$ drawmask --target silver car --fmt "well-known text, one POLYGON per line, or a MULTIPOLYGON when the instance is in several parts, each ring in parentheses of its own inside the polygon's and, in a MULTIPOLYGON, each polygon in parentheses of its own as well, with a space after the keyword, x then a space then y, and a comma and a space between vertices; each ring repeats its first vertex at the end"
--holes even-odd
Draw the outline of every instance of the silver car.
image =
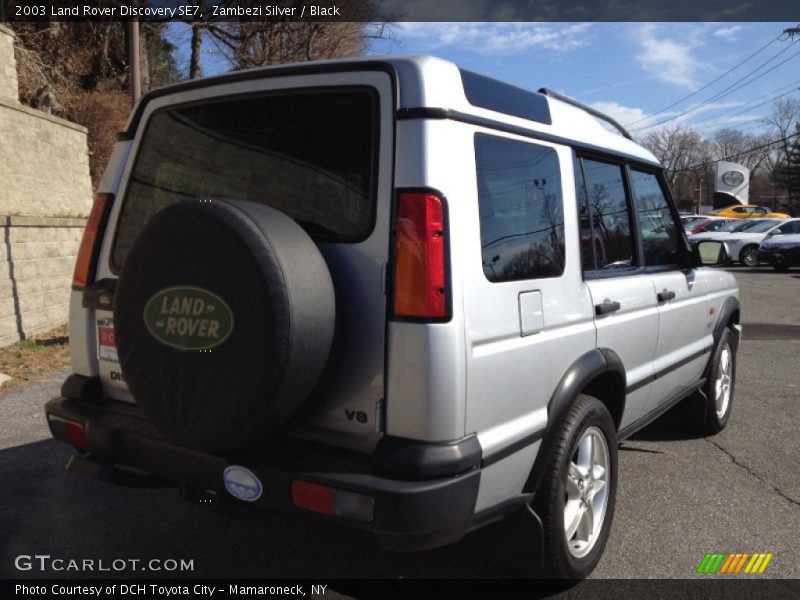
POLYGON ((611 531, 618 480, 617 444, 684 399, 703 406, 702 430, 711 435, 725 427, 732 410, 740 314, 737 284, 730 274, 701 265, 727 261, 723 243, 688 244, 659 162, 608 117, 550 90, 526 91, 429 56, 316 62, 243 71, 151 91, 138 103, 116 145, 98 192, 75 270, 70 322, 73 373, 45 410, 53 436, 78 448, 67 469, 127 485, 148 478, 173 482, 185 498, 207 502, 239 502, 315 515, 373 532, 385 547, 409 551, 443 546, 502 518, 516 519, 518 536, 542 526, 544 564, 552 577, 583 578, 596 567, 611 531))

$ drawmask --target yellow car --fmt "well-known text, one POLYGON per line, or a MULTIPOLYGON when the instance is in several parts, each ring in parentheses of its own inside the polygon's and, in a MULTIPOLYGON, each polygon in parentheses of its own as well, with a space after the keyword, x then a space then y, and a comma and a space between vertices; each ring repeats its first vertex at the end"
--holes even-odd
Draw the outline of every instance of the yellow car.
POLYGON ((714 211, 710 214, 721 217, 734 218, 789 218, 790 215, 783 213, 772 212, 766 207, 746 205, 735 205, 714 211))

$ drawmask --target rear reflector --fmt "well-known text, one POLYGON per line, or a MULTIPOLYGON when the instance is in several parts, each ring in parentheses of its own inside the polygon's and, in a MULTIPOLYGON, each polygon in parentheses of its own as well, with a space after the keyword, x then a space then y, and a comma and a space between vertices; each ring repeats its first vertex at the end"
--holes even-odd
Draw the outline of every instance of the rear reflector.
POLYGON ((374 512, 374 499, 365 495, 347 491, 339 490, 315 483, 296 480, 291 483, 291 492, 292 502, 295 507, 330 516, 335 516, 358 521, 367 522, 372 521, 374 512))
POLYGON ((83 235, 78 254, 73 277, 73 286, 84 287, 94 281, 102 234, 107 216, 114 198, 113 194, 98 194, 95 199, 83 235))
POLYGON ((394 315, 400 317, 420 318, 428 320, 449 318, 449 305, 446 287, 445 266, 445 235, 444 202, 438 195, 425 192, 404 192, 399 195, 397 220, 394 293, 394 315))
POLYGON ((84 449, 88 448, 88 443, 85 426, 81 423, 61 418, 48 413, 47 417, 53 436, 60 440, 65 441, 79 448, 84 449))

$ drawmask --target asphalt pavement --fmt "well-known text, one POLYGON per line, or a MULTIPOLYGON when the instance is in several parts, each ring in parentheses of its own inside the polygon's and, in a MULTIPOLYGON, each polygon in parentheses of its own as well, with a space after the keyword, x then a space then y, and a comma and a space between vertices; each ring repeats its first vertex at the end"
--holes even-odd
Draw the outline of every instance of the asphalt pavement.
MULTIPOLYGON (((616 511, 611 538, 594 578, 697 578, 695 570, 706 552, 771 552, 775 556, 762 577, 800 578, 800 438, 797 427, 800 420, 800 270, 777 274, 769 270, 732 269, 742 288, 744 339, 739 352, 735 402, 728 428, 714 438, 700 438, 689 422, 695 417, 691 407, 679 406, 620 447, 620 479, 616 511)), ((57 393, 65 373, 0 395, 0 579, 26 577, 91 577, 99 574, 19 571, 14 559, 21 555, 47 554, 54 558, 105 559, 124 558, 193 560, 193 571, 168 573, 169 577, 302 578, 516 578, 520 574, 497 560, 494 548, 476 546, 470 539, 446 548, 415 554, 398 554, 381 550, 367 534, 287 514, 226 515, 180 500, 173 489, 123 489, 65 473, 64 466, 72 451, 66 445, 49 439, 42 405, 57 393)), ((121 571, 102 575, 163 577, 166 573, 121 571)))

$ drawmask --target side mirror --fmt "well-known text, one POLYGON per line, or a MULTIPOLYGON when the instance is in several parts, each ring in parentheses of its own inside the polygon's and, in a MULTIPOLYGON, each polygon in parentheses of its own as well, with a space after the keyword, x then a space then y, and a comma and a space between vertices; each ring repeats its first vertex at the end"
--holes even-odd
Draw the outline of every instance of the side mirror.
POLYGON ((724 242, 717 241, 705 240, 694 245, 698 265, 709 266, 721 266, 731 263, 730 255, 724 242))

